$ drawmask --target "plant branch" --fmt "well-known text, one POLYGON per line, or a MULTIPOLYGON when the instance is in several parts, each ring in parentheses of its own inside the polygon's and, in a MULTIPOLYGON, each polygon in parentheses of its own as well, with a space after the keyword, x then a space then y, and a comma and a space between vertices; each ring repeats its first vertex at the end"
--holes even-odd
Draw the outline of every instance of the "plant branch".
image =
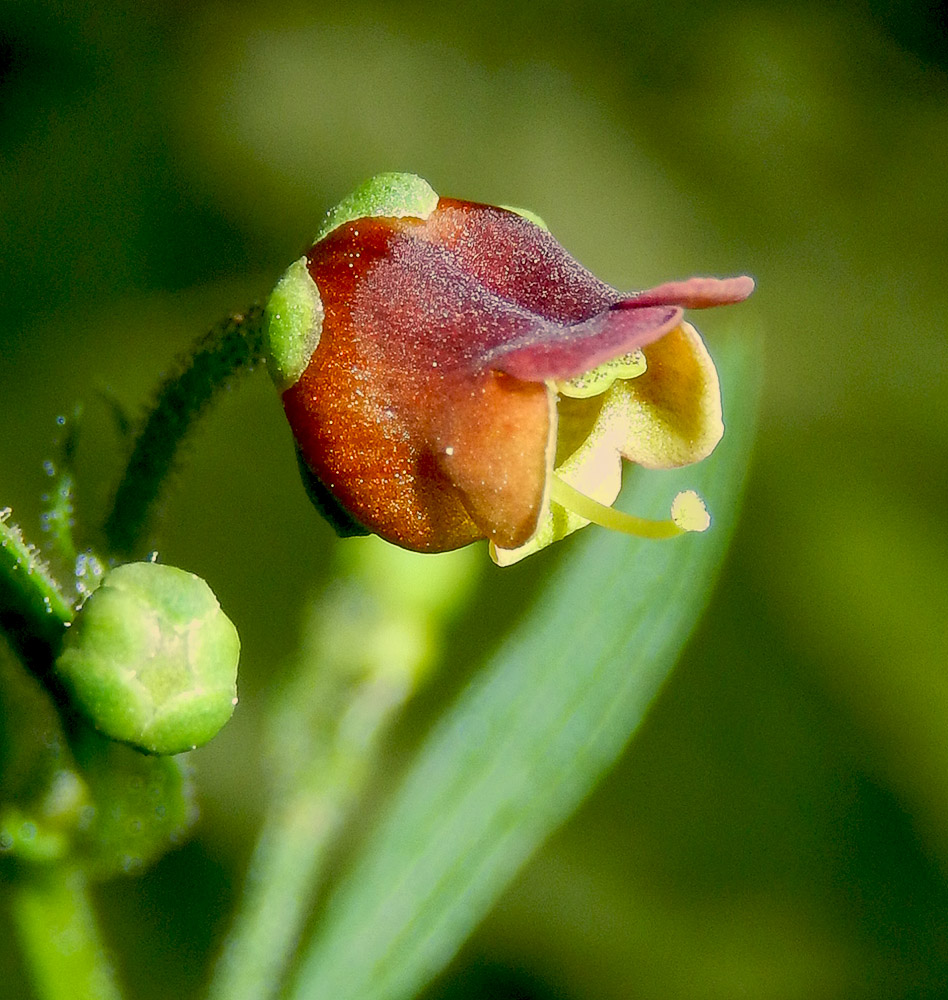
POLYGON ((105 533, 111 553, 129 556, 139 548, 146 534, 153 511, 167 477, 174 466, 179 447, 196 421, 204 412, 214 396, 234 375, 259 363, 264 353, 263 308, 257 304, 244 313, 230 316, 198 341, 191 353, 163 383, 139 433, 105 525, 105 533))
POLYGON ((439 650, 445 625, 475 580, 478 553, 469 549, 434 557, 405 552, 372 538, 346 543, 347 574, 316 605, 297 673, 276 698, 270 724, 276 791, 251 863, 240 907, 210 988, 210 1000, 267 1000, 276 995, 325 877, 329 859, 373 776, 390 723, 420 685, 439 650))
POLYGON ((18 879, 10 890, 13 920, 32 978, 36 996, 42 1000, 122 1000, 114 971, 101 939, 85 877, 78 871, 54 867, 48 872, 18 879))

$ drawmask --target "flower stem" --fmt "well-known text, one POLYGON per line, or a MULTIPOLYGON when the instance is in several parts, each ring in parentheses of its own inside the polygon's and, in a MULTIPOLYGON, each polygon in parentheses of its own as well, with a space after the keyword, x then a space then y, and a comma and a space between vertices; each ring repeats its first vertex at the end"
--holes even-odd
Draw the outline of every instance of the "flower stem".
POLYGON ((99 932, 85 877, 77 871, 54 867, 48 872, 18 881, 10 891, 13 921, 32 979, 35 993, 39 1000, 120 1000, 121 996, 113 967, 107 956, 99 932))
POLYGON ((115 554, 130 555, 139 548, 145 537, 153 510, 167 476, 173 467, 179 447, 196 420, 206 409, 214 395, 239 371, 250 368, 262 360, 264 351, 263 308, 255 305, 244 313, 230 316, 197 342, 189 355, 181 361, 177 370, 165 379, 139 433, 104 527, 110 550, 115 554))
POLYGON ((365 731, 365 755, 360 768, 347 768, 338 762, 325 773, 316 773, 326 767, 327 759, 320 757, 301 780, 294 793, 269 812, 259 838, 247 876, 241 906, 223 950, 209 993, 210 1000, 265 1000, 276 995, 304 923, 312 909, 314 895, 325 872, 328 854, 352 805, 365 785, 365 775, 388 716, 379 719, 374 731, 365 731))
POLYGON ((406 552, 371 538, 346 542, 347 576, 333 584, 314 610, 297 673, 279 694, 272 712, 271 737, 275 794, 250 865, 241 905, 210 986, 209 1000, 266 1000, 276 995, 325 877, 329 858, 375 772, 389 724, 423 680, 440 647, 444 627, 475 578, 478 554, 469 549, 434 557, 406 552))

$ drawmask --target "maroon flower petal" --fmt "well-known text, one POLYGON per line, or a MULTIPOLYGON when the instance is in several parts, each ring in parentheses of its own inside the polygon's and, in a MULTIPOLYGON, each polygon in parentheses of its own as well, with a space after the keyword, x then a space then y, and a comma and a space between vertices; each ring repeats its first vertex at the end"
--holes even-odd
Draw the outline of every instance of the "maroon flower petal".
POLYGON ((437 209, 419 231, 419 235, 436 243, 449 251, 458 268, 484 287, 511 303, 558 323, 570 324, 589 319, 624 296, 587 270, 562 247, 547 230, 511 211, 487 205, 442 198, 437 209))
POLYGON ((644 306, 636 300, 626 300, 575 262, 544 230, 511 212, 465 203, 451 203, 443 220, 441 206, 427 223, 404 228, 389 244, 386 255, 372 266, 358 287, 352 309, 354 319, 365 330, 384 336, 401 369, 424 358, 425 366, 450 370, 460 365, 471 371, 495 370, 528 381, 571 378, 615 357, 651 343, 679 325, 683 310, 676 305, 644 306), (521 248, 514 237, 527 244, 521 257, 511 253, 521 248), (446 245, 429 242, 435 235, 448 241, 446 245), (479 255, 471 250, 476 236, 479 255))
POLYGON ((430 445, 440 469, 456 489, 462 506, 483 537, 506 549, 524 544, 534 532, 542 511, 555 438, 555 398, 546 386, 488 372, 477 378, 447 382, 444 393, 434 403, 428 432, 430 445))
POLYGON ((665 305, 677 305, 684 308, 699 309, 741 302, 753 292, 756 283, 751 277, 744 275, 726 279, 707 277, 695 277, 682 281, 669 282, 627 297, 619 304, 617 308, 635 308, 665 305))
POLYGON ((485 359, 494 369, 524 380, 537 381, 548 379, 564 380, 580 375, 613 358, 650 344, 672 330, 680 323, 683 313, 679 307, 624 308, 625 302, 621 302, 585 321, 569 326, 549 324, 495 351, 485 359))
POLYGON ((459 269, 448 251, 416 236, 418 222, 370 219, 340 227, 311 250, 308 268, 321 293, 325 319, 319 344, 300 380, 283 394, 284 404, 305 465, 359 524, 406 547, 431 551, 453 548, 487 536, 506 548, 522 544, 534 530, 542 508, 547 475, 547 455, 552 437, 549 392, 544 384, 525 382, 491 370, 483 363, 486 353, 509 340, 536 338, 556 325, 496 295, 459 269))

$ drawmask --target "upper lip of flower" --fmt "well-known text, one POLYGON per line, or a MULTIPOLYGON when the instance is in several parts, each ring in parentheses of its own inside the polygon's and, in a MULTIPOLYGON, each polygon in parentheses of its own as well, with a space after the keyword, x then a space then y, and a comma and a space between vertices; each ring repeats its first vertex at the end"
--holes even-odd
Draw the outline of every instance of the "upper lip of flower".
POLYGON ((742 301, 753 291, 754 282, 748 275, 727 279, 700 277, 678 282, 669 282, 651 289, 622 297, 588 319, 566 326, 552 324, 553 328, 503 345, 484 356, 484 362, 500 371, 525 380, 568 379, 584 373, 613 358, 656 341, 679 325, 683 318, 685 308, 702 308, 742 301), (621 315, 623 322, 615 322, 617 312, 621 315))
MULTIPOLYGON (((717 392, 713 368, 696 334, 677 335, 670 355, 656 344, 683 327, 683 310, 740 301, 753 290, 752 278, 695 278, 624 296, 583 269, 545 230, 504 209, 441 198, 428 218, 372 218, 344 223, 313 247, 306 260, 325 312, 320 342, 302 376, 283 396, 305 465, 363 526, 408 547, 437 551, 488 536, 495 551, 518 549, 536 535, 550 508, 549 491, 556 441, 556 385, 635 349, 651 348, 656 371, 640 385, 659 391, 664 354, 676 365, 687 355, 698 359, 690 366, 717 392)), ((716 432, 711 428, 693 454, 699 458, 716 432)), ((680 449, 667 464, 696 459, 680 449)))

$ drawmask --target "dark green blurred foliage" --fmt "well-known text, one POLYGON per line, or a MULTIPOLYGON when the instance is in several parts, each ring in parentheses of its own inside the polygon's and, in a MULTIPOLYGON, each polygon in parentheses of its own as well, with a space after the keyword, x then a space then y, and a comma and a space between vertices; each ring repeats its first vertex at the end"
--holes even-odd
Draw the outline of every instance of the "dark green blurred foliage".
MULTIPOLYGON (((174 355, 226 312, 260 298, 312 236, 324 210, 362 178, 386 168, 419 171, 442 193, 532 207, 581 261, 615 285, 629 289, 692 273, 751 271, 760 283, 751 307, 767 330, 767 382, 760 443, 742 525, 719 591, 681 666, 618 769, 524 872, 430 997, 854 998, 943 996, 948 984, 948 527, 943 511, 948 484, 948 285, 948 86, 944 11, 937 5, 852 0, 841 5, 537 4, 376 4, 20 2, 0 11, 0 383, 0 505, 11 504, 26 529, 38 528, 43 459, 54 455, 55 416, 86 403, 77 456, 79 517, 101 521, 124 448, 103 392, 134 413, 174 355)), ((166 503, 158 544, 163 559, 206 577, 242 633, 241 708, 218 739, 194 756, 202 815, 194 841, 138 877, 101 886, 106 928, 136 998, 194 994, 206 974, 213 927, 221 928, 259 817, 258 703, 296 643, 304 604, 321 579, 332 538, 300 490, 290 441, 272 390, 263 375, 239 385, 198 433, 166 503)), ((483 622, 507 619, 525 578, 543 571, 542 557, 515 579, 496 570, 455 639, 460 670, 491 640, 483 622)), ((392 766, 459 678, 448 675, 426 693, 391 747, 392 766)), ((26 996, 17 956, 0 950, 5 997, 26 996)), ((716 316, 701 323, 713 351, 716 316)))

